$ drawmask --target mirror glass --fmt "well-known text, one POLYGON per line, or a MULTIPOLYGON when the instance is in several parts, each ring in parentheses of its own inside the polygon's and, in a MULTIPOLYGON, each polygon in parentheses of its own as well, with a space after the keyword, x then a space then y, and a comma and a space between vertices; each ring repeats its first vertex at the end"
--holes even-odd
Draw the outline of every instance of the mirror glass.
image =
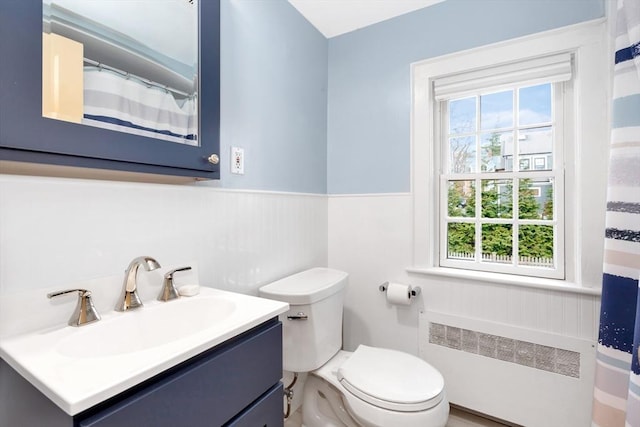
POLYGON ((145 137, 198 146, 198 0, 43 0, 43 116, 49 118, 141 135, 145 137))

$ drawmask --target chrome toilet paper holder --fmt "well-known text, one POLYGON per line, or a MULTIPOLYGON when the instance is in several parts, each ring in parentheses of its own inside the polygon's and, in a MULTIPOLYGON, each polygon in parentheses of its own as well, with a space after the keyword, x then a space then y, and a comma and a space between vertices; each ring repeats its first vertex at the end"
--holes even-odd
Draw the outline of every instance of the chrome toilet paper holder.
MULTIPOLYGON (((421 292, 421 288, 419 287, 414 287, 410 286, 409 289, 409 296, 410 298, 414 298, 418 296, 421 292)), ((389 284, 388 280, 387 282, 385 282, 379 286, 379 291, 385 293, 386 293, 389 284)))

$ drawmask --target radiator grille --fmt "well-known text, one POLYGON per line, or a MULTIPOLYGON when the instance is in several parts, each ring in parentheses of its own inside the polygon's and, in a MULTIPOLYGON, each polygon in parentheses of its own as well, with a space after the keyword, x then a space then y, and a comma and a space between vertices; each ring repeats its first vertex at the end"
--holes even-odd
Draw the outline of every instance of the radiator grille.
POLYGON ((580 378, 580 353, 573 351, 538 344, 519 340, 431 322, 429 330, 429 343, 500 360, 575 378, 580 378))

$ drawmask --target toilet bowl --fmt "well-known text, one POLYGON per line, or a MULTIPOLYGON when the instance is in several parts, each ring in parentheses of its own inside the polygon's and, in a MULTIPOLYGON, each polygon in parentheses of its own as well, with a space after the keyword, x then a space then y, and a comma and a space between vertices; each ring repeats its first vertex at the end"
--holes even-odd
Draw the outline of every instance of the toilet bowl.
POLYGON ((444 382, 440 373, 427 363, 416 357, 400 352, 361 345, 355 352, 339 351, 333 358, 320 368, 310 373, 304 388, 303 411, 303 426, 308 427, 350 427, 355 426, 374 427, 387 426, 420 427, 444 426, 448 420, 449 407, 444 388, 444 382))
POLYGON ((342 314, 344 294, 348 278, 347 273, 327 268, 315 268, 285 278, 260 288, 259 293, 263 297, 284 301, 290 303, 290 310, 280 316, 283 326, 283 366, 285 371, 309 373, 303 392, 302 414, 304 427, 443 427, 446 423, 449 411, 449 404, 446 396, 443 377, 436 369, 418 357, 398 351, 361 345, 353 352, 342 351, 342 314))

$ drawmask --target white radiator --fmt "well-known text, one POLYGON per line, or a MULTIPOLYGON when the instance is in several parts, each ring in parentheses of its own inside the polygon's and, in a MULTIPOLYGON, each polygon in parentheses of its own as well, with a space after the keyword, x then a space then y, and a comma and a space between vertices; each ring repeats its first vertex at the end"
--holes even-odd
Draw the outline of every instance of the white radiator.
POLYGON ((430 311, 420 312, 419 331, 419 356, 436 367, 444 377, 448 398, 452 403, 524 426, 557 427, 577 427, 590 425, 595 363, 595 343, 588 340, 492 322, 430 311))

